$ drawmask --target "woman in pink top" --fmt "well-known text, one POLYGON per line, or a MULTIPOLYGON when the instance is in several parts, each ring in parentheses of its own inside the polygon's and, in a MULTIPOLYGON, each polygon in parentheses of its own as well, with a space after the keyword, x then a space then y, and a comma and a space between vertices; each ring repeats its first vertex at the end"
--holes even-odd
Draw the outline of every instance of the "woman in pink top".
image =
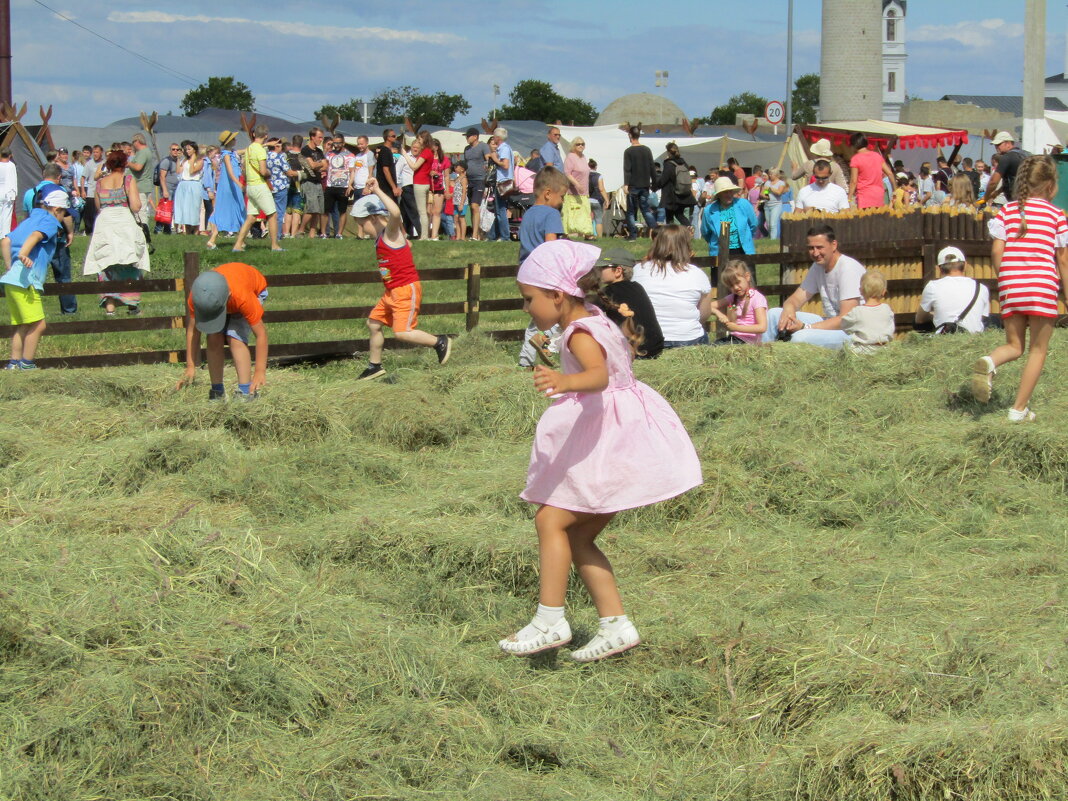
POLYGON ((562 214, 565 232, 571 237, 582 236, 588 240, 595 239, 592 224, 592 215, 589 197, 589 178, 591 170, 585 154, 585 141, 577 136, 571 143, 571 149, 564 162, 564 171, 570 183, 568 195, 564 199, 562 214))
POLYGON ((430 226, 430 239, 438 240, 442 211, 445 201, 445 193, 447 180, 452 166, 450 159, 446 156, 438 139, 434 138, 430 141, 433 158, 430 164, 429 179, 429 204, 430 226))
POLYGON ((892 187, 896 178, 880 152, 868 149, 868 139, 861 133, 854 133, 851 139, 851 143, 856 152, 850 161, 850 181, 848 193, 851 202, 859 209, 886 205, 885 192, 883 181, 884 174, 889 179, 892 187))
POLYGON ((412 156, 402 150, 402 154, 413 171, 413 186, 419 221, 420 239, 426 240, 430 238, 428 206, 430 190, 430 176, 433 159, 433 153, 431 149, 431 137, 428 131, 420 131, 411 148, 412 156))

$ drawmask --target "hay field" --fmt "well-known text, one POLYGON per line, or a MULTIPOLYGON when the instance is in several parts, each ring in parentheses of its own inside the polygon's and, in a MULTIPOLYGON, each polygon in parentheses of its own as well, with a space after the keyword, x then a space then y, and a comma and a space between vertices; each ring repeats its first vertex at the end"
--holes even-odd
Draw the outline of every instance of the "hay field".
MULTIPOLYGON (((518 500, 535 422, 544 405, 506 351, 480 337, 460 337, 451 364, 437 369, 430 353, 387 354, 394 383, 357 384, 355 364, 272 371, 264 398, 253 404, 208 404, 203 381, 191 395, 170 392, 178 370, 159 367, 5 375, 0 383, 0 537, 0 798, 16 800, 331 801, 345 799, 660 799, 999 800, 1068 798, 1065 612, 1068 446, 1064 335, 1060 333, 1035 402, 1037 423, 1012 427, 1003 418, 1019 368, 1003 368, 990 415, 960 396, 969 362, 998 336, 925 339, 913 335, 866 359, 796 346, 691 349, 638 365, 638 374, 676 405, 702 456, 707 483, 679 499, 618 517, 604 538, 645 645, 614 661, 579 667, 562 653, 532 660, 503 656, 494 643, 528 619, 536 596, 536 545, 529 508, 518 500)), ((596 614, 576 587, 570 610, 578 644, 594 633, 596 614)))

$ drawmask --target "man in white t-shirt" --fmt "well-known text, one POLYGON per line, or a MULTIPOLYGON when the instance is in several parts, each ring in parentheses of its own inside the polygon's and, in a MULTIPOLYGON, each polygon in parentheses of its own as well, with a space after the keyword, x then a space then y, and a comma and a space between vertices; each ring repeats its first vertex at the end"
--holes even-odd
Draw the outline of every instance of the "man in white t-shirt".
POLYGON ((375 158, 373 153, 369 148, 369 140, 367 136, 357 136, 357 151, 355 155, 355 170, 353 182, 354 194, 356 199, 366 194, 366 186, 368 178, 372 176, 375 165, 375 158))
POLYGON ((958 248, 950 246, 942 249, 937 256, 937 262, 943 277, 929 282, 923 289, 919 309, 916 314, 916 324, 932 323, 936 331, 940 332, 941 327, 948 323, 956 323, 962 332, 981 333, 985 328, 983 318, 990 314, 990 297, 988 288, 973 279, 965 275, 965 257, 958 248))
POLYGON ((795 210, 810 209, 816 209, 831 213, 835 213, 848 210, 850 206, 846 192, 839 186, 831 181, 831 167, 828 161, 822 159, 815 162, 813 169, 813 182, 805 186, 800 190, 794 203, 795 210))
POLYGON ((837 350, 849 342, 849 337, 841 329, 842 317, 862 302, 861 281, 867 269, 857 261, 841 253, 833 229, 823 223, 809 229, 807 239, 808 248, 812 264, 802 283, 787 299, 781 309, 768 309, 768 329, 763 336, 763 341, 773 341, 779 336, 789 334, 791 342, 806 343, 837 350), (823 304, 823 316, 802 312, 801 308, 818 293, 823 304))

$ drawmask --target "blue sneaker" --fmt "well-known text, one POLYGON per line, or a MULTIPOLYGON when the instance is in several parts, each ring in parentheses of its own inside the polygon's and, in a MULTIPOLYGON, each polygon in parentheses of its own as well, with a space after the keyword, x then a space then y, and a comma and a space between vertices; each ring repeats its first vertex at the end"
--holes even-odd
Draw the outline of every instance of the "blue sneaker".
POLYGON ((38 369, 36 364, 32 361, 23 359, 18 363, 18 369, 25 370, 38 369))
POLYGON ((9 360, 9 362, 5 365, 4 369, 9 370, 15 370, 20 369, 20 364, 18 360, 9 360))

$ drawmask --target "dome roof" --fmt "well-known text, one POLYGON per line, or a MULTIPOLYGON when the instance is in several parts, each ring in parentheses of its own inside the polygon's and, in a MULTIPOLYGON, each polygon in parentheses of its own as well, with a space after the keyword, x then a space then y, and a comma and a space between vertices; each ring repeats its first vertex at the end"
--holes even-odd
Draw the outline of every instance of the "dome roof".
POLYGON ((618 98, 605 107, 598 117, 596 125, 621 124, 629 123, 635 125, 640 123, 644 126, 659 124, 664 125, 680 125, 686 113, 673 102, 665 97, 649 93, 635 93, 618 98))

